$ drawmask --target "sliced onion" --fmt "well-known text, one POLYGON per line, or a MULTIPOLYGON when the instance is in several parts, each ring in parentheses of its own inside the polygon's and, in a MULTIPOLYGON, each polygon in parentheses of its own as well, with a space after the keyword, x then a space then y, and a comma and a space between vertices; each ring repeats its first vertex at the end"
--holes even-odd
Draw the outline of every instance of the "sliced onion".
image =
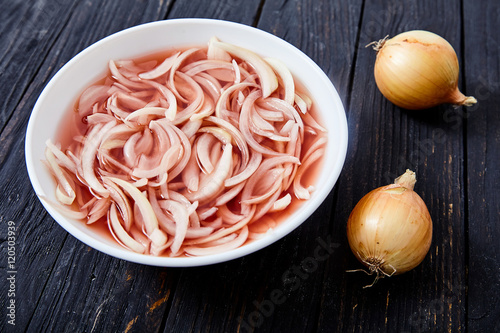
POLYGON ((45 157, 50 167, 52 172, 56 178, 58 183, 57 189, 58 189, 57 199, 62 203, 66 205, 70 205, 75 201, 76 196, 74 188, 70 183, 64 172, 59 165, 56 160, 56 158, 52 151, 48 148, 46 148, 45 153, 45 157), (63 193, 61 189, 65 191, 63 193))
POLYGON ((275 58, 265 58, 266 62, 271 65, 275 72, 278 74, 282 81, 284 88, 285 93, 284 94, 284 101, 293 106, 294 105, 295 89, 295 85, 293 77, 291 73, 287 67, 282 61, 275 58))
POLYGON ((113 236, 121 243, 126 247, 137 253, 145 253, 146 249, 143 244, 140 243, 130 236, 122 226, 119 220, 117 210, 115 205, 111 205, 111 208, 109 212, 108 223, 110 224, 110 228, 109 228, 112 232, 113 236))
POLYGON ((132 171, 132 176, 139 178, 153 178, 159 176, 162 172, 167 172, 174 166, 177 161, 179 154, 181 150, 181 146, 179 144, 171 147, 166 151, 161 159, 160 163, 155 167, 151 169, 144 169, 134 168, 132 171))
POLYGON ((246 180, 240 183, 239 183, 230 189, 225 191, 225 192, 218 196, 216 200, 214 205, 216 206, 220 206, 225 204, 236 197, 241 191, 244 187, 246 183, 246 180))
POLYGON ((167 73, 172 67, 180 53, 179 51, 171 56, 166 58, 163 62, 152 70, 147 72, 141 73, 138 76, 142 79, 154 79, 159 77, 167 73))
POLYGON ((293 184, 294 192, 297 198, 306 200, 310 198, 311 194, 315 187, 311 187, 305 188, 301 183, 302 177, 309 167, 311 167, 315 162, 321 158, 324 153, 324 149, 318 149, 311 154, 308 159, 304 161, 302 165, 300 166, 296 175, 294 179, 293 184))
POLYGON ((278 87, 278 81, 276 76, 272 68, 258 55, 251 51, 235 45, 227 43, 214 41, 213 43, 213 47, 216 47, 226 51, 231 54, 247 62, 254 68, 257 73, 259 77, 262 88, 262 96, 265 98, 271 95, 278 87))
POLYGON ((110 87, 106 85, 92 85, 84 91, 80 97, 78 105, 78 112, 80 117, 84 117, 92 113, 93 107, 96 103, 101 103, 105 101, 108 96, 110 87))
POLYGON ((211 116, 206 118, 206 120, 215 124, 223 129, 228 132, 236 144, 241 153, 243 164, 244 166, 248 163, 249 159, 249 151, 248 146, 245 141, 239 129, 234 126, 228 122, 220 118, 211 116))
POLYGON ((240 247, 247 240, 248 236, 248 229, 245 225, 241 230, 238 236, 233 240, 220 245, 211 246, 207 247, 202 247, 188 246, 184 248, 185 252, 191 255, 195 255, 195 256, 216 254, 240 247))
POLYGON ((76 173, 76 167, 75 162, 63 153, 60 148, 53 144, 51 140, 49 138, 46 142, 45 140, 45 145, 47 146, 57 159, 58 163, 59 164, 67 169, 72 173, 76 173))
POLYGON ((88 135, 83 146, 81 156, 82 177, 91 189, 103 197, 107 197, 109 193, 98 180, 95 174, 94 167, 94 162, 96 158, 98 148, 104 136, 107 132, 109 130, 117 124, 113 121, 103 126, 99 124, 92 128, 91 132, 88 135))
POLYGON ((172 65, 170 72, 169 79, 169 84, 172 90, 176 97, 180 99, 183 103, 187 103, 188 101, 182 96, 180 94, 177 90, 176 87, 174 80, 177 71, 183 61, 191 55, 198 51, 198 48, 192 48, 183 52, 177 57, 172 65))
POLYGON ((216 139, 211 135, 205 133, 200 136, 197 140, 196 145, 196 154, 197 160, 201 168, 206 174, 210 174, 214 169, 214 167, 210 159, 210 148, 214 143, 216 139))
POLYGON ((200 73, 197 75, 193 76, 193 79, 209 94, 212 99, 214 103, 218 100, 222 92, 222 88, 219 81, 215 79, 211 76, 205 73, 200 73))
MULTIPOLYGON (((164 116, 166 113, 168 109, 161 107, 146 107, 139 109, 129 114, 124 120, 126 123, 129 122, 136 120, 138 122, 142 122, 141 119, 146 117, 149 116, 164 116)), ((145 125, 144 123, 141 125, 145 125)))
POLYGON ((177 113, 173 121, 175 125, 181 124, 187 120, 198 111, 202 106, 204 102, 204 95, 202 89, 197 82, 187 75, 181 72, 178 72, 177 75, 183 79, 190 87, 194 92, 194 98, 192 101, 188 102, 188 106, 181 111, 177 113))
POLYGON ((182 180, 189 192, 193 192, 197 191, 199 187, 200 175, 200 170, 196 162, 197 156, 193 153, 191 156, 189 161, 184 169, 181 174, 182 180))
POLYGON ((176 201, 170 200, 163 200, 163 207, 171 213, 175 222, 175 233, 174 240, 170 248, 173 255, 176 255, 180 248, 184 240, 188 228, 189 220, 189 216, 186 208, 180 203, 176 201))
POLYGON ((279 199, 274 202, 273 206, 270 210, 270 212, 282 211, 290 205, 292 197, 291 197, 290 193, 287 193, 286 195, 279 199))
POLYGON ((116 80, 120 83, 126 87, 127 87, 135 89, 144 89, 145 85, 142 83, 132 81, 124 76, 120 72, 116 65, 115 61, 111 60, 109 62, 109 68, 111 73, 116 80))
POLYGON ((208 236, 186 241, 184 245, 190 245, 208 243, 226 236, 241 229, 249 223, 252 219, 254 215, 255 211, 255 206, 252 206, 249 211, 247 215, 243 217, 240 221, 231 226, 227 228, 222 228, 208 236))
POLYGON ((248 145, 256 151, 264 155, 271 155, 275 156, 278 155, 282 155, 281 153, 274 151, 267 147, 261 145, 254 137, 250 129, 250 117, 253 105, 260 96, 260 91, 255 91, 250 94, 245 100, 242 107, 240 115, 240 121, 239 123, 241 132, 248 145))
POLYGON ((124 222, 125 231, 129 231, 131 228, 133 220, 133 216, 132 207, 128 201, 125 195, 121 189, 114 183, 105 178, 103 180, 105 187, 109 190, 111 198, 118 207, 124 222))
POLYGON ((257 88, 259 86, 252 82, 243 82, 238 84, 233 85, 226 89, 224 91, 221 95, 217 102, 215 112, 218 119, 223 119, 222 112, 222 110, 226 108, 228 99, 232 93, 240 91, 249 87, 253 87, 257 88))
MULTIPOLYGON (((233 72, 234 70, 232 63, 220 60, 201 60, 196 62, 189 65, 182 69, 185 74, 190 76, 194 76, 202 72, 213 70, 215 69, 233 72)), ((216 78, 223 81, 230 81, 223 75, 212 75, 216 78)))
POLYGON ((176 97, 174 93, 169 89, 165 86, 154 81, 148 81, 147 83, 151 85, 157 89, 162 95, 166 100, 168 103, 168 107, 166 111, 165 112, 165 118, 169 120, 169 121, 173 121, 175 119, 177 112, 178 105, 176 97))
POLYGON ((114 177, 106 177, 111 181, 121 187, 135 202, 141 214, 144 221, 144 226, 148 235, 152 235, 152 232, 158 229, 158 221, 150 202, 144 194, 134 186, 128 182, 124 180, 114 177))
POLYGON ((214 172, 204 179, 200 183, 198 191, 189 193, 186 196, 192 201, 198 201, 202 202, 207 200, 216 194, 223 188, 223 184, 225 180, 228 176, 231 168, 232 154, 232 145, 229 143, 225 144, 223 149, 223 153, 219 162, 214 172))
POLYGON ((215 46, 214 45, 215 42, 219 42, 219 39, 214 36, 210 38, 208 45, 207 53, 207 57, 208 59, 217 60, 221 60, 226 61, 228 62, 232 60, 232 58, 227 52, 222 49, 215 46))
POLYGON ((61 205, 60 203, 51 201, 51 200, 46 197, 42 195, 38 195, 41 200, 45 201, 48 205, 53 207, 53 208, 64 216, 75 220, 82 220, 86 218, 87 216, 87 211, 84 209, 74 210, 69 207, 71 206, 61 205))
POLYGON ((96 201, 88 214, 88 217, 87 224, 91 224, 97 221, 103 217, 106 216, 108 211, 111 204, 111 201, 107 198, 101 198, 96 201))
POLYGON ((224 184, 227 187, 233 186, 242 182, 249 178, 257 170, 261 163, 262 159, 262 154, 261 154, 257 152, 253 152, 251 158, 249 162, 243 170, 242 172, 226 180, 224 184))

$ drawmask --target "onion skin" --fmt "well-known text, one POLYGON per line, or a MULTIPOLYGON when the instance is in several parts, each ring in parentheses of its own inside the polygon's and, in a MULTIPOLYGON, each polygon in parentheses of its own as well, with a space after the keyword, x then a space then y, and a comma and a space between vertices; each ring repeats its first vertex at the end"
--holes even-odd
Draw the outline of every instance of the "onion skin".
POLYGON ((458 90, 459 66, 457 56, 452 46, 443 38, 431 32, 420 30, 415 30, 402 33, 390 39, 385 39, 375 43, 374 49, 378 52, 374 69, 374 73, 376 84, 383 95, 394 104, 402 108, 413 110, 427 109, 445 103, 469 106, 477 102, 474 97, 467 97, 458 90))
POLYGON ((401 274, 414 268, 422 262, 429 250, 432 238, 432 220, 426 205, 418 194, 413 191, 413 186, 416 180, 413 171, 408 170, 405 174, 396 180, 394 184, 380 187, 366 194, 357 204, 351 213, 347 225, 347 235, 350 247, 355 257, 369 269, 369 274, 376 273, 377 277, 375 281, 380 277, 401 274))

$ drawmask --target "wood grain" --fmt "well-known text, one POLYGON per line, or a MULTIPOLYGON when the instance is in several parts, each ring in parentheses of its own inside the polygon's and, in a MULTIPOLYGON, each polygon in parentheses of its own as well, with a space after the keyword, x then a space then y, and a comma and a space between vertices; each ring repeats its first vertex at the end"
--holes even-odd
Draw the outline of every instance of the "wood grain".
POLYGON ((500 37, 494 32, 500 23, 497 4, 492 1, 477 3, 464 1, 464 66, 465 78, 463 86, 467 94, 474 95, 478 101, 477 106, 463 111, 454 121, 466 129, 467 153, 466 159, 467 173, 467 187, 468 249, 467 255, 469 263, 468 272, 468 328, 470 332, 478 332, 486 329, 491 332, 500 330, 500 261, 500 245, 498 239, 500 232, 500 201, 498 195, 500 188, 500 169, 498 165, 498 156, 500 156, 500 116, 499 112, 500 98, 500 37), (484 55, 479 58, 477 54, 484 55))
MULTIPOLYGON (((79 1, 41 0, 34 2, 1 0, 0 23, 0 176, 0 253, 7 253, 7 223, 12 220, 16 226, 16 326, 9 325, 3 309, 0 313, 0 332, 380 332, 499 332, 500 303, 499 292, 500 183, 499 40, 497 29, 500 8, 495 0, 477 1, 315 0, 233 0, 79 1), (221 264, 192 268, 162 268, 139 265, 114 258, 92 249, 69 235, 46 213, 31 189, 24 162, 24 135, 32 107, 46 83, 69 59, 92 43, 119 30, 145 22, 182 17, 205 17, 229 20, 258 27, 290 42, 316 62, 337 87, 348 117, 349 135, 348 157, 338 183, 322 205, 303 225, 276 243, 256 253, 221 264), (345 273, 350 269, 361 268, 348 247, 344 226, 355 203, 372 189, 389 183, 408 167, 417 172, 416 190, 427 204, 435 225, 431 250, 420 266, 406 274, 379 281, 373 288, 361 289, 373 279, 361 273, 345 273), (455 109, 446 105, 420 112, 411 112, 395 107, 380 94, 373 79, 374 52, 365 44, 409 29, 426 29, 442 35, 455 47, 461 64, 460 88, 480 101, 477 107, 455 109)), ((0 307, 5 310, 9 285, 0 283, 0 307)), ((6 279, 7 263, 2 258, 0 279, 6 279)))
MULTIPOLYGON (((346 249, 342 264, 329 266, 329 274, 334 281, 325 287, 333 299, 342 299, 341 306, 333 304, 339 311, 324 309, 329 315, 323 315, 320 330, 327 331, 334 327, 336 331, 426 331, 430 330, 458 332, 465 330, 465 311, 462 305, 465 300, 464 285, 466 272, 464 256, 460 255, 465 249, 463 202, 464 189, 462 164, 463 152, 462 129, 453 129, 443 120, 442 115, 450 106, 443 106, 419 113, 399 109, 382 97, 375 84, 373 74, 375 55, 373 51, 363 47, 371 41, 416 28, 431 30, 446 38, 460 50, 460 2, 453 2, 444 12, 436 2, 369 1, 364 3, 356 61, 348 110, 348 119, 350 134, 350 153, 343 170, 350 170, 339 180, 339 199, 335 207, 334 219, 346 221, 349 213, 359 199, 370 190, 389 183, 408 168, 417 172, 417 183, 415 189, 427 204, 434 223, 434 234, 430 252, 421 265, 408 273, 380 281, 376 287, 361 290, 362 285, 370 284, 372 279, 363 275, 346 274, 344 270, 362 267, 346 249)), ((345 235, 345 223, 334 225, 334 233, 345 235)))

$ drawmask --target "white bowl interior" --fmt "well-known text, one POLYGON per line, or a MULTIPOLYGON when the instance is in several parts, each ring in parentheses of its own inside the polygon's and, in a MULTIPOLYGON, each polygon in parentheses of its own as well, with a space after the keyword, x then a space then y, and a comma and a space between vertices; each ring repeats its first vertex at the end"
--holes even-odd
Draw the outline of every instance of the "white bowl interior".
POLYGON ((40 200, 49 213, 62 227, 79 240, 98 250, 118 258, 149 265, 179 267, 206 265, 230 260, 259 250, 281 238, 296 228, 310 216, 324 200, 332 189, 339 176, 345 159, 347 148, 347 124, 344 108, 336 90, 326 75, 309 57, 287 42, 261 30, 244 25, 225 21, 206 19, 175 19, 144 24, 114 34, 92 45, 70 60, 50 81, 41 94, 32 112, 27 129, 25 150, 27 167, 32 186, 38 196, 43 196, 55 202, 55 182, 41 162, 44 158, 45 141, 50 138, 55 142, 55 134, 64 116, 84 88, 104 75, 109 60, 132 58, 171 48, 205 45, 212 36, 217 36, 220 40, 245 47, 263 56, 278 58, 286 64, 293 74, 310 92, 324 123, 328 129, 328 144, 316 189, 311 198, 286 220, 263 238, 226 253, 201 257, 186 257, 174 258, 143 255, 128 251, 109 239, 94 231, 80 221, 71 220, 65 217, 44 200, 40 200))

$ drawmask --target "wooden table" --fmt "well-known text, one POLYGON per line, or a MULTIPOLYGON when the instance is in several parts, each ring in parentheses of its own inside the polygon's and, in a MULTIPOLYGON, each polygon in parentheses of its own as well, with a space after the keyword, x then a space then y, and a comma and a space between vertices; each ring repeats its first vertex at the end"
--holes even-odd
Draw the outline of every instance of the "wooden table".
POLYGON ((223 0, 80 1, 72 0, 32 1, 2 0, 0 18, 0 170, 1 274, 0 297, 0 332, 192 332, 500 332, 500 38, 500 6, 496 0, 429 1, 223 0), (304 51, 325 71, 339 91, 346 109, 349 129, 348 155, 343 171, 333 191, 311 218, 290 235, 261 251, 229 262, 197 268, 158 268, 126 262, 95 251, 69 235, 45 211, 32 190, 24 163, 24 136, 30 113, 40 92, 60 67, 84 48, 109 34, 141 23, 183 17, 210 17, 252 25, 282 38, 304 51), (415 189, 427 204, 435 225, 431 249, 422 264, 404 275, 383 279, 372 288, 363 289, 373 278, 360 273, 345 273, 350 269, 362 268, 349 249, 345 232, 347 219, 356 202, 369 190, 384 185, 408 167, 417 173, 418 181, 415 189), (373 75, 375 53, 364 45, 374 40, 411 29, 426 29, 440 34, 454 46, 461 64, 460 89, 479 100, 477 106, 465 109, 446 105, 419 112, 406 111, 392 105, 378 92, 373 75), (330 242, 332 251, 326 259, 312 266, 304 265, 322 240, 330 242), (15 227, 15 273, 8 273, 8 225, 15 227), (9 305, 15 300, 15 326, 9 324, 9 305))

